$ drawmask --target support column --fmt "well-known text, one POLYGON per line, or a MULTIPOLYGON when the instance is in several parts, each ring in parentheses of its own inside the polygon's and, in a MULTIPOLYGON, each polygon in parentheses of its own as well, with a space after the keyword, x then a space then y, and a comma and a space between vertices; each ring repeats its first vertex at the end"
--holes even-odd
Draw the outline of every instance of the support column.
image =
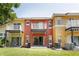
POLYGON ((19 46, 21 46, 21 32, 19 30, 19 46))
POLYGON ((73 44, 73 29, 71 27, 71 41, 73 44))
POLYGON ((6 44, 7 36, 7 31, 5 31, 5 35, 4 42, 5 40, 4 45, 6 48, 6 44))

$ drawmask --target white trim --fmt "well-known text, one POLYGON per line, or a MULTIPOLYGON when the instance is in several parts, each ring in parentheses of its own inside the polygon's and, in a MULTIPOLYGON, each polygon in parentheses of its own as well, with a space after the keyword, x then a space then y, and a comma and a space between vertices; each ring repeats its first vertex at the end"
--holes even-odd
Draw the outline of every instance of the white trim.
POLYGON ((72 12, 68 12, 66 13, 53 13, 53 16, 79 16, 79 12, 77 13, 78 12, 74 13, 72 12))
POLYGON ((55 25, 52 27, 66 27, 66 25, 55 25))

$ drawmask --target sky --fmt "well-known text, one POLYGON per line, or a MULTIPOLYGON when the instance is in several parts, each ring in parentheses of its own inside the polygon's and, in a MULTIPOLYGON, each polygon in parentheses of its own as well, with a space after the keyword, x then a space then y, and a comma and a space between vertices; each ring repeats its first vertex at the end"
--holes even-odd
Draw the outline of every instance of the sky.
POLYGON ((50 17, 54 14, 52 13, 64 13, 71 12, 75 12, 79 13, 79 4, 71 3, 23 3, 23 5, 22 3, 18 9, 15 9, 15 11, 17 15, 18 18, 25 18, 30 17, 28 18, 35 17, 50 17))

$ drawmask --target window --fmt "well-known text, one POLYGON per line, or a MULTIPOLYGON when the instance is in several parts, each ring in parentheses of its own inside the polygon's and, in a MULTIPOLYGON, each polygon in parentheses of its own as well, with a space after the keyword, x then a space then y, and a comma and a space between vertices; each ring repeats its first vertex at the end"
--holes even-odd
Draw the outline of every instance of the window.
POLYGON ((35 23, 34 26, 34 28, 39 28, 39 23, 35 23))
POLYGON ((43 22, 40 22, 38 26, 39 26, 39 29, 43 29, 44 25, 43 26, 43 22))
POLYGON ((14 29, 20 29, 20 25, 22 24, 18 23, 14 23, 14 29))
POLYGON ((43 22, 40 22, 36 23, 32 23, 31 26, 32 29, 43 29, 44 25, 44 23, 43 22))
POLYGON ((30 21, 27 21, 26 24, 28 27, 30 25, 30 21))
POLYGON ((68 26, 71 27, 79 27, 79 20, 78 19, 70 18, 69 19, 67 23, 68 26))
POLYGON ((64 23, 64 19, 63 21, 61 17, 57 17, 56 20, 56 25, 63 25, 64 23))
POLYGON ((60 25, 62 24, 62 21, 61 20, 57 20, 57 24, 60 25))

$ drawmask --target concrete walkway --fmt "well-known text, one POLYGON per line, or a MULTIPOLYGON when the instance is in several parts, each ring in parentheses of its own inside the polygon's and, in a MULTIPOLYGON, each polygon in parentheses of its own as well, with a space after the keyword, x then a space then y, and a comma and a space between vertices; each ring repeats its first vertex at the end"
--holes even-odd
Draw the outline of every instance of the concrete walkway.
POLYGON ((75 46, 74 50, 79 50, 79 46, 75 46))
POLYGON ((46 48, 48 47, 40 46, 33 46, 30 48, 46 48))

